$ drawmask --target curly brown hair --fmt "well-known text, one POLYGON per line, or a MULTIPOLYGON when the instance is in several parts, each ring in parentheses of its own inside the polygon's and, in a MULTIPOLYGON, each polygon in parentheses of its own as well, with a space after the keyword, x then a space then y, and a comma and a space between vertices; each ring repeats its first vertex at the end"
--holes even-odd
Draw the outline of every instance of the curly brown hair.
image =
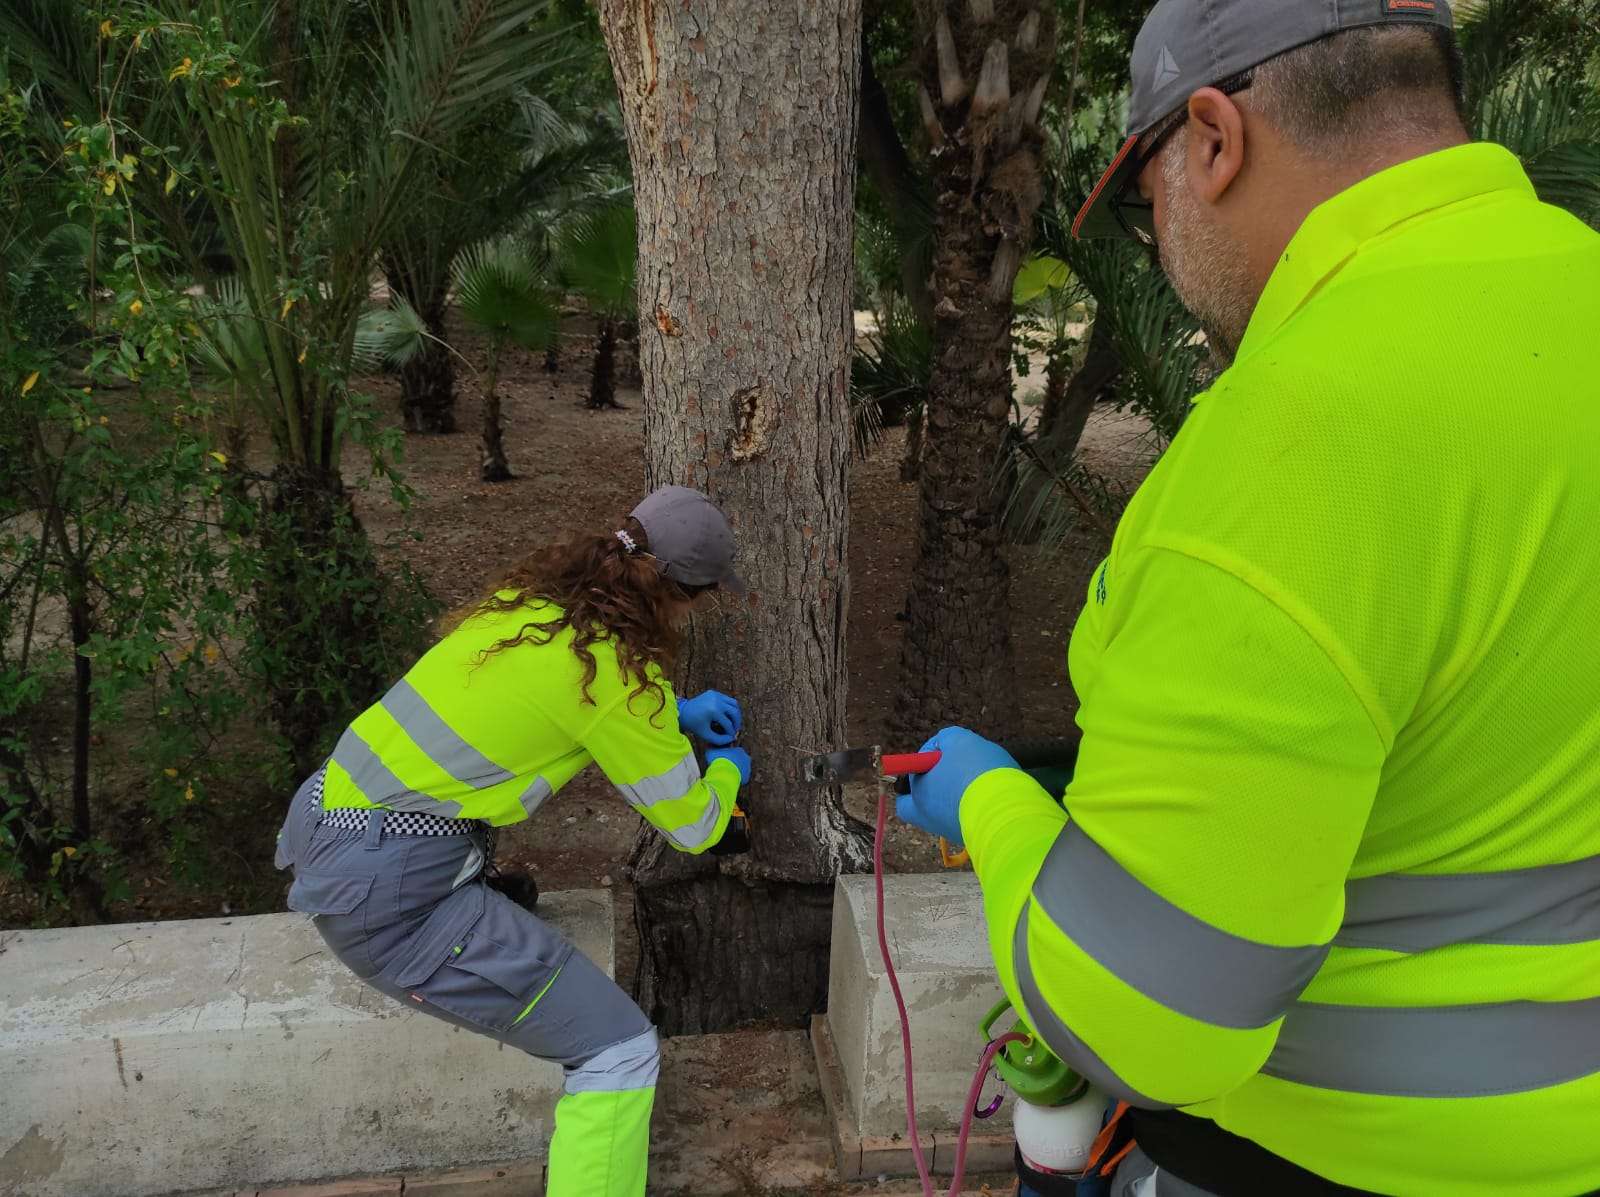
POLYGON ((667 577, 649 554, 648 538, 639 522, 629 516, 621 525, 636 546, 631 551, 615 533, 583 534, 534 553, 512 568, 486 597, 460 614, 462 619, 477 615, 506 614, 546 601, 561 609, 560 617, 550 620, 528 619, 516 632, 483 650, 479 661, 524 643, 547 644, 566 627, 573 629, 572 650, 583 664, 582 701, 594 706, 590 688, 598 672, 591 646, 598 640, 612 641, 624 677, 636 683, 628 701, 646 694, 654 695, 658 705, 652 717, 664 711, 667 697, 660 683, 651 679, 647 671, 650 664, 669 670, 683 641, 680 616, 686 603, 704 588, 683 586, 667 577))

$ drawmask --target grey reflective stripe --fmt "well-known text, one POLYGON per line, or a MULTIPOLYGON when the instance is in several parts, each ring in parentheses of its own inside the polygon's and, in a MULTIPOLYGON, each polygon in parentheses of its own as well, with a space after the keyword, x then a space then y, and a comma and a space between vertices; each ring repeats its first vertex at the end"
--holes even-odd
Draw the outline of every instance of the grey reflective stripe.
POLYGON ((692 751, 665 772, 632 783, 618 784, 618 788, 633 806, 647 807, 661 801, 667 801, 682 797, 688 793, 701 778, 701 769, 692 751))
POLYGON ((720 818, 722 798, 708 785, 707 789, 710 799, 703 813, 694 823, 667 832, 670 839, 680 847, 689 850, 698 849, 706 843, 714 832, 720 818))
POLYGON ((614 1092, 654 1087, 659 1073, 660 1059, 657 1035, 654 1028, 613 1045, 567 1073, 564 1088, 568 1094, 587 1092, 614 1092))
POLYGON ((1024 1004, 1026 1017, 1053 1053, 1106 1094, 1142 1108, 1163 1109, 1172 1107, 1143 1095, 1125 1082, 1100 1059, 1059 1017, 1040 991, 1031 969, 1027 933, 1031 903, 1024 906, 1016 928, 1013 941, 1013 967, 1024 1004))
POLYGON ((1566 1002, 1521 1002, 1451 1007, 1358 1007, 1300 1003, 1286 1017, 1275 1049, 1262 1072, 1273 1077, 1318 1088, 1396 1097, 1449 1098, 1501 1095, 1536 1090, 1600 1073, 1600 998, 1566 1002))
POLYGON ((331 759, 345 771, 365 799, 374 805, 397 811, 419 811, 446 817, 455 817, 461 813, 461 803, 441 800, 409 789, 352 729, 347 729, 339 740, 331 759))
POLYGON ((483 789, 512 779, 514 774, 492 761, 464 739, 440 717, 413 686, 403 678, 381 699, 381 704, 422 751, 453 779, 477 789, 483 789))
POLYGON ((1064 935, 1122 981, 1166 1008, 1203 1022, 1232 1029, 1257 1029, 1278 1020, 1315 975, 1328 954, 1329 946, 1282 947, 1258 943, 1223 931, 1183 911, 1133 877, 1075 823, 1068 823, 1055 841, 1033 885, 1032 895, 1064 935))
POLYGON ((531 816, 553 794, 553 790, 549 782, 543 776, 535 776, 532 783, 524 790, 519 799, 521 805, 527 815, 531 816))
POLYGON ((1600 940, 1600 855, 1580 860, 1535 868, 1480 873, 1435 875, 1396 874, 1353 880, 1347 885, 1345 923, 1334 942, 1339 946, 1382 949, 1413 953, 1458 943, 1547 946, 1600 940))

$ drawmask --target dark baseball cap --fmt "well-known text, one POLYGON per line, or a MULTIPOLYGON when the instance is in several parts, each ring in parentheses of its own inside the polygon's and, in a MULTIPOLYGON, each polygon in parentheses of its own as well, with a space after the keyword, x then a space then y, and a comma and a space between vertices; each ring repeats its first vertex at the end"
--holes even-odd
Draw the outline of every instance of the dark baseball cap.
POLYGON ((736 542, 726 517, 704 494, 687 487, 668 485, 653 491, 630 512, 648 536, 650 554, 660 562, 665 575, 688 587, 716 585, 742 595, 746 586, 732 566, 736 542))
POLYGON ((1146 19, 1136 39, 1131 60, 1131 91, 1126 139, 1078 214, 1072 228, 1074 238, 1127 237, 1131 234, 1114 209, 1145 163, 1134 151, 1143 136, 1186 104, 1191 94, 1202 87, 1223 85, 1259 64, 1288 51, 1351 28, 1391 24, 1454 25, 1449 0, 1160 0, 1146 19))

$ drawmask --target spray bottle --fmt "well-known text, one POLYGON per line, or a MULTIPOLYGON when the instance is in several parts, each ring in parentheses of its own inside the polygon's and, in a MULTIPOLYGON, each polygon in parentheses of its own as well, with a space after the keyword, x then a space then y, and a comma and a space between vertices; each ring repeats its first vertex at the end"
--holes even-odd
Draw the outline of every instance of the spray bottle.
MULTIPOLYGON (((1021 1181, 1020 1197, 1085 1197, 1094 1190, 1079 1184, 1089 1166, 1093 1146, 1100 1133, 1107 1107, 1107 1098, 1052 1053, 1019 1015, 1010 1029, 1026 1037, 1006 1044, 994 1057, 994 1070, 1016 1098, 1013 1123, 1017 1147, 1017 1168, 1021 1181)), ((1009 999, 1002 999, 979 1024, 986 1041, 994 1039, 993 1024, 1012 1007, 1009 999)), ((989 1112, 999 1107, 997 1099, 989 1112)))

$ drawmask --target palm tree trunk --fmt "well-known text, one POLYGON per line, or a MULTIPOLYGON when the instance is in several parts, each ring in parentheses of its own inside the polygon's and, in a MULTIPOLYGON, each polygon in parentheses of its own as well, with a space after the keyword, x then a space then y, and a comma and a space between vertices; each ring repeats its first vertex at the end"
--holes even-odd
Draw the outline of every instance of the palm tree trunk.
POLYGON ((497 388, 501 349, 499 343, 491 342, 484 386, 483 409, 482 450, 480 469, 480 479, 485 482, 501 482, 514 478, 505 454, 501 402, 497 388))
POLYGON ((615 396, 616 323, 610 316, 603 316, 600 320, 594 354, 590 392, 586 406, 592 410, 622 408, 615 396))
POLYGON ((921 106, 933 146, 935 351, 925 422, 920 484, 920 547, 907 604, 907 627, 893 728, 912 739, 952 722, 994 735, 1014 732, 1018 713, 1009 622, 1009 568, 1003 552, 1003 492, 995 483, 1011 401, 1012 289, 1042 196, 1039 113, 1053 66, 1055 7, 1033 0, 948 5, 939 0, 919 0, 917 8, 923 55, 921 106))
POLYGON ((407 431, 445 435, 456 431, 455 404, 455 359, 444 341, 445 333, 445 301, 442 293, 435 302, 419 308, 430 335, 418 352, 402 366, 400 373, 402 407, 405 414, 407 431))

